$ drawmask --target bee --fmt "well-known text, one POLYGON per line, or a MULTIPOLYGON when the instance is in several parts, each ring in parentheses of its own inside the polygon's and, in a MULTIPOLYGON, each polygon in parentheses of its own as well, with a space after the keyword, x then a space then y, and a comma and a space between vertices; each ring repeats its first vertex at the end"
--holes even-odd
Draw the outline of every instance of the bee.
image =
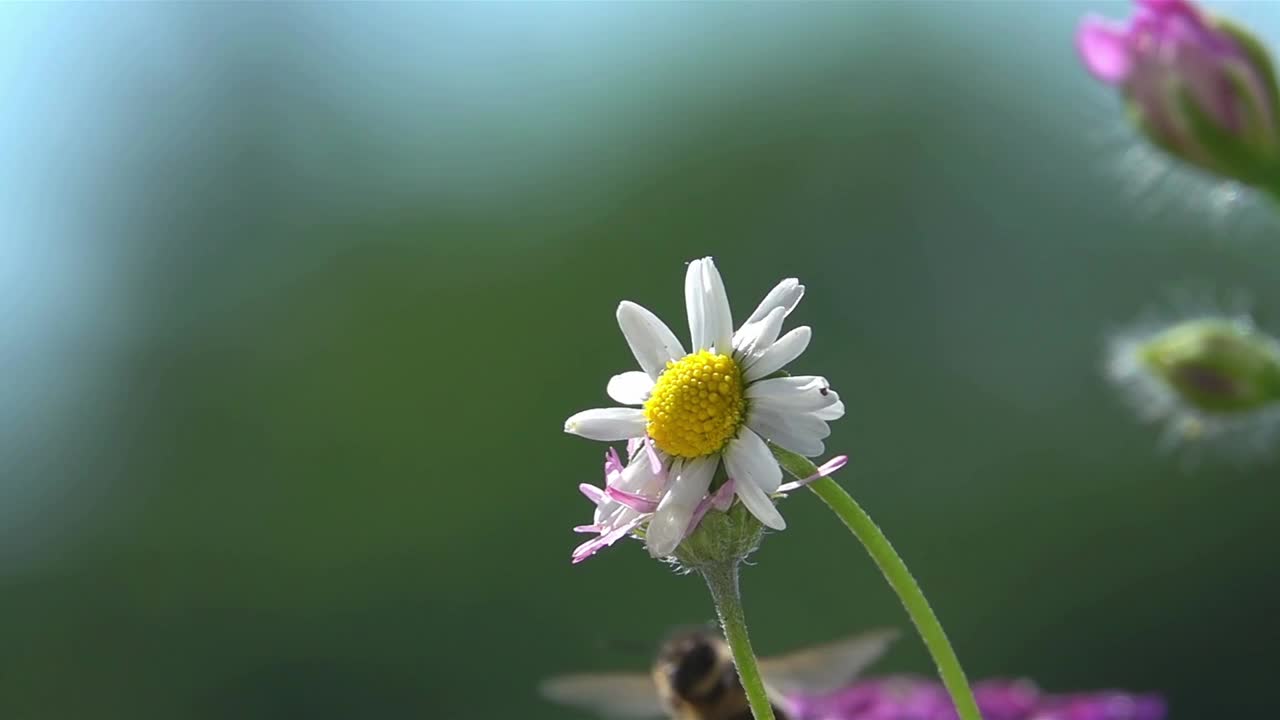
MULTIPOLYGON (((542 695, 555 702, 584 709, 609 719, 626 720, 667 717, 673 720, 751 720, 752 716, 728 646, 719 633, 709 627, 686 628, 671 634, 660 647, 650 673, 589 673, 558 676, 542 683, 542 695)), ((828 693, 847 685, 884 653, 898 634, 895 630, 879 630, 761 660, 760 667, 777 720, 787 720, 788 695, 828 693)))

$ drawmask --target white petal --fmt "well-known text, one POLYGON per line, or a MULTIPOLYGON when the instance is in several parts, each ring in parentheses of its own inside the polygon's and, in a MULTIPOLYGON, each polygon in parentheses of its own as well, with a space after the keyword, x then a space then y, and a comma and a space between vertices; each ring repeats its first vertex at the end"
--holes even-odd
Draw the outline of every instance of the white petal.
POLYGON ((684 537, 696 506, 706 494, 719 462, 718 454, 703 457, 678 461, 672 467, 673 478, 646 530, 646 541, 650 554, 654 557, 665 557, 672 554, 684 537))
POLYGON ((730 304, 722 278, 712 259, 709 257, 704 259, 703 270, 706 294, 707 331, 717 353, 729 355, 732 351, 732 336, 734 329, 730 304))
POLYGON ((811 338, 811 329, 805 325, 792 330, 772 344, 754 363, 749 364, 744 373, 744 377, 748 382, 765 377, 780 369, 798 357, 807 347, 811 338))
POLYGON ((647 373, 639 371, 631 371, 612 376, 608 384, 607 391, 609 396, 615 401, 624 405, 639 405, 644 403, 654 385, 654 381, 647 373))
POLYGON ((770 497, 754 483, 735 480, 735 492, 749 511, 766 526, 776 530, 783 530, 787 527, 785 521, 781 516, 770 497))
POLYGON ((598 507, 594 517, 594 525, 604 529, 613 529, 631 523, 643 514, 615 501, 609 500, 609 504, 598 507))
POLYGON ((738 330, 732 339, 735 347, 740 346, 758 323, 762 322, 774 309, 782 308, 784 317, 790 314, 803 296, 805 288, 794 278, 787 278, 782 281, 769 292, 759 305, 738 330))
POLYGON ((814 457, 822 454, 824 450, 822 440, 831 434, 827 423, 810 413, 787 413, 768 408, 753 407, 750 409, 746 422, 748 427, 760 434, 765 439, 793 452, 809 457, 814 457))
POLYGON ((758 380, 747 387, 745 394, 755 407, 767 407, 781 411, 804 412, 815 413, 839 402, 838 394, 830 389, 825 378, 814 376, 793 376, 758 380))
POLYGON ((749 428, 742 428, 738 436, 729 442, 725 451, 726 474, 740 484, 746 482, 754 485, 766 493, 774 492, 781 483, 782 473, 779 464, 761 437, 749 428))
POLYGON ((732 349, 733 324, 727 295, 720 275, 711 257, 691 261, 686 276, 685 295, 693 352, 714 348, 717 353, 729 353, 732 349))
POLYGON ((775 308, 765 318, 758 322, 747 325, 734 336, 735 350, 735 357, 742 361, 752 363, 775 342, 783 324, 785 316, 784 308, 775 308))
POLYGON ((791 399, 798 394, 820 393, 825 390, 829 391, 829 383, 825 377, 812 375, 795 375, 761 380, 748 386, 746 393, 747 398, 762 399, 769 399, 783 401, 791 399))
POLYGON ((643 413, 640 409, 630 408, 602 408, 583 411, 570 417, 565 423, 565 432, 594 440, 610 442, 645 436, 646 421, 643 413))
POLYGON ((796 278, 786 278, 780 282, 770 291, 751 315, 744 323, 744 327, 748 324, 762 320, 775 308, 780 307, 784 309, 784 315, 789 315, 803 296, 805 289, 796 278))
POLYGON ((617 321, 632 352, 640 366, 653 380, 665 369, 667 360, 678 360, 686 355, 681 343, 672 332, 656 315, 639 305, 628 301, 622 301, 616 312, 617 321))
POLYGON ((774 400, 753 400, 751 406, 752 412, 761 411, 773 412, 782 415, 791 415, 808 414, 825 421, 835 420, 843 416, 843 405, 838 399, 830 397, 835 391, 829 391, 829 396, 825 398, 815 393, 816 400, 809 401, 809 396, 798 396, 800 400, 781 402, 774 400), (829 416, 833 408, 837 406, 841 409, 833 416, 829 416))
POLYGON ((617 481, 616 486, 624 491, 641 494, 655 493, 657 488, 653 487, 654 480, 661 475, 661 471, 655 472, 647 457, 631 463, 623 470, 621 478, 617 481))
POLYGON ((702 259, 697 259, 689 263, 686 274, 685 285, 685 301, 691 340, 691 348, 694 353, 706 348, 705 315, 705 309, 701 300, 701 269, 702 259))
POLYGON ((845 412, 845 407, 843 401, 838 401, 828 407, 813 413, 820 419, 826 421, 834 421, 844 416, 845 412))
POLYGON ((671 457, 659 451, 657 454, 660 465, 658 470, 654 471, 647 457, 640 461, 649 470, 642 475, 642 480, 634 491, 645 496, 659 497, 663 493, 671 475, 669 471, 671 464, 671 457))

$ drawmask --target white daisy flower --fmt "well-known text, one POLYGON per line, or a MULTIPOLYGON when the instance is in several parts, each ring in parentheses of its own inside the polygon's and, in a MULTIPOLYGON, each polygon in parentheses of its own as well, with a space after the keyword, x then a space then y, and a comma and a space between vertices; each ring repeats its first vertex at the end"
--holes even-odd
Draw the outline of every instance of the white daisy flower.
POLYGON ((779 490, 783 474, 766 441, 809 458, 823 454, 829 421, 842 417, 845 407, 824 377, 815 376, 771 377, 805 351, 811 336, 810 327, 798 327, 779 337, 783 321, 799 302, 805 290, 794 278, 783 280, 771 291, 735 333, 725 288, 711 257, 690 262, 686 276, 685 295, 692 347, 688 353, 672 331, 654 314, 633 302, 623 301, 617 309, 617 321, 641 369, 613 376, 606 387, 611 398, 624 406, 580 411, 566 421, 565 432, 604 442, 643 440, 649 457, 649 473, 664 480, 645 534, 649 552, 656 557, 670 556, 685 536, 722 460, 737 497, 766 526, 780 530, 786 527, 770 496, 779 490))

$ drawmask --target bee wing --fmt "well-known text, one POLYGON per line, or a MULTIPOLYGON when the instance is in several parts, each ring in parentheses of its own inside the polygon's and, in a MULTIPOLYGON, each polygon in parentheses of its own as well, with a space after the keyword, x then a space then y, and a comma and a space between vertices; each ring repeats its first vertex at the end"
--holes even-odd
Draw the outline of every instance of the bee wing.
POLYGON ((624 719, 659 718, 665 715, 652 679, 649 675, 636 673, 585 673, 553 677, 543 682, 540 687, 541 694, 551 701, 591 711, 607 718, 624 719))
POLYGON ((760 660, 760 669, 771 689, 784 696, 796 694, 820 694, 833 691, 849 683, 884 654, 899 634, 895 629, 882 629, 803 649, 781 656, 760 660))

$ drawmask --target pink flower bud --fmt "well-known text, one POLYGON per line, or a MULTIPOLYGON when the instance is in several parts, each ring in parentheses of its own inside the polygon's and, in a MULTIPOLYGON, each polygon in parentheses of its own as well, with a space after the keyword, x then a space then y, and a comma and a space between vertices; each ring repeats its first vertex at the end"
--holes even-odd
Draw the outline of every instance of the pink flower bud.
POLYGON ((1136 0, 1136 12, 1127 22, 1119 23, 1094 16, 1084 18, 1077 36, 1077 46, 1087 70, 1101 81, 1119 87, 1131 104, 1136 122, 1153 141, 1174 155, 1209 171, 1252 185, 1275 185, 1278 178, 1277 91, 1271 63, 1261 45, 1244 31, 1204 13, 1187 0, 1136 0))

